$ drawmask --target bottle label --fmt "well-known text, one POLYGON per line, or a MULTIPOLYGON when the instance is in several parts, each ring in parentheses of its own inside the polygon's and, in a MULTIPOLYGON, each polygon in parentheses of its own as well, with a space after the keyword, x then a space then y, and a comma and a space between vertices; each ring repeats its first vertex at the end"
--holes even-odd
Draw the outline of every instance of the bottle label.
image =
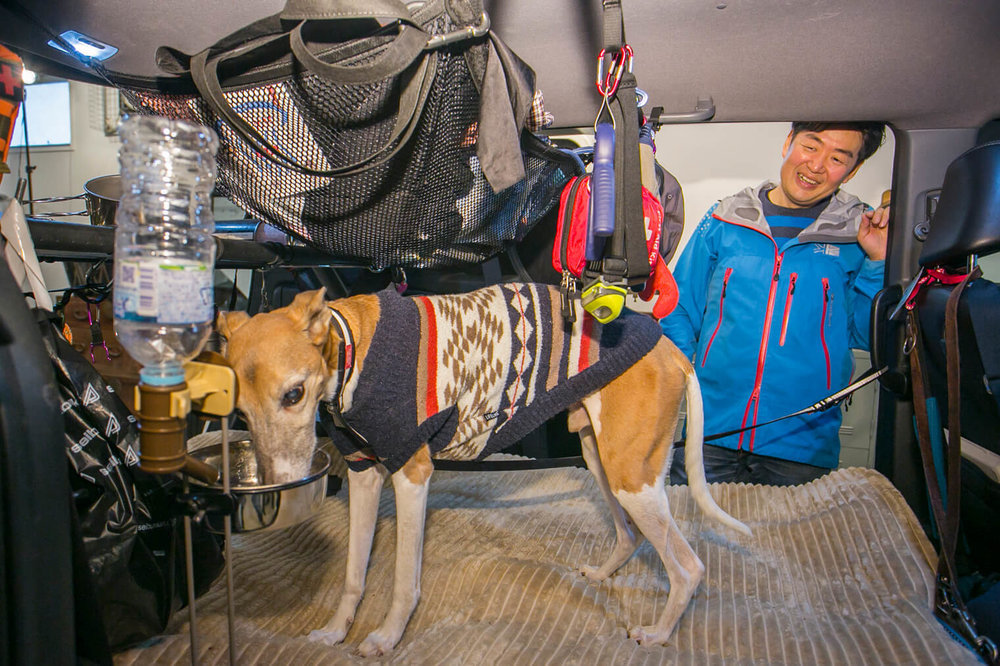
POLYGON ((211 321, 213 314, 213 271, 202 263, 172 259, 152 258, 136 260, 119 260, 114 285, 114 317, 121 320, 166 324, 201 323, 211 321))

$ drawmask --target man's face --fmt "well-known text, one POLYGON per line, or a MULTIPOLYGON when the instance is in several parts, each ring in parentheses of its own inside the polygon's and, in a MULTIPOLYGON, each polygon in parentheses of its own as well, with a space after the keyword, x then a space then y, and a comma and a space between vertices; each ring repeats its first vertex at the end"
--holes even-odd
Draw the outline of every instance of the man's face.
POLYGON ((793 136, 790 132, 785 142, 782 153, 784 160, 781 167, 779 187, 770 193, 770 200, 776 205, 793 208, 804 208, 812 206, 830 195, 855 174, 859 165, 858 158, 862 144, 862 135, 859 131, 831 129, 818 132, 801 132, 793 136))

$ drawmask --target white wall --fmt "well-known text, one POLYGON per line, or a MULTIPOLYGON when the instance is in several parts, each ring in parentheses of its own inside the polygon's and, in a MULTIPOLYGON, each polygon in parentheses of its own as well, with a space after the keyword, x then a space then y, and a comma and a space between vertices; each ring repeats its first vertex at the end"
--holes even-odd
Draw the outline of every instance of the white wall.
MULTIPOLYGON (((31 163, 35 168, 32 174, 32 194, 35 199, 83 194, 83 185, 92 178, 119 172, 117 135, 106 136, 104 130, 104 88, 76 82, 70 82, 70 103, 72 143, 68 146, 32 148, 30 152, 31 163)), ((18 177, 24 175, 26 163, 24 148, 11 148, 7 161, 12 173, 4 175, 0 188, 0 195, 13 196, 18 177)), ((86 208, 85 202, 81 199, 65 202, 35 205, 35 215, 42 216, 46 213, 80 211, 86 208)), ((69 285, 61 264, 43 263, 42 267, 49 289, 61 289, 69 285)), ((90 222, 86 216, 59 217, 58 221, 84 223, 90 222)), ((32 113, 30 91, 21 112, 32 113)))
MULTIPOLYGON (((720 199, 750 185, 755 185, 767 179, 777 180, 781 162, 781 150, 791 123, 776 123, 701 124, 664 126, 656 135, 656 157, 659 163, 676 177, 682 186, 685 206, 685 226, 681 244, 685 244, 693 230, 710 206, 720 199)), ((877 205, 883 191, 890 188, 894 143, 891 133, 887 131, 886 143, 861 167, 858 174, 843 188, 870 204, 877 205)), ((675 263, 679 252, 674 255, 675 263)))
MULTIPOLYGON (((81 83, 70 82, 70 104, 72 143, 68 146, 32 148, 30 152, 31 162, 35 169, 32 176, 33 197, 38 198, 82 194, 84 182, 92 178, 118 172, 118 140, 116 135, 106 136, 104 130, 104 90, 99 87, 81 83)), ((24 174, 25 157, 23 148, 12 148, 7 159, 12 172, 4 177, 0 191, 8 196, 13 193, 17 177, 24 174)), ((85 207, 82 201, 36 206, 36 216, 46 212, 81 210, 85 207)), ((28 114, 32 113, 30 91, 24 107, 28 114)), ((65 221, 87 222, 85 217, 74 218, 65 221)))

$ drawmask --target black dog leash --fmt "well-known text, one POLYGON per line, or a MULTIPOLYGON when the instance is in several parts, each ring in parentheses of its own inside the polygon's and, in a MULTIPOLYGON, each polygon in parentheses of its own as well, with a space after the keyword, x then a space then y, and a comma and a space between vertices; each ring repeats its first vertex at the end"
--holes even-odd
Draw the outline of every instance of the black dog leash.
MULTIPOLYGON (((708 442, 775 423, 796 416, 822 411, 840 403, 854 392, 875 380, 889 370, 887 366, 878 370, 870 369, 864 373, 854 382, 837 392, 819 401, 808 407, 786 415, 761 423, 746 427, 706 436, 703 441, 708 442)), ((674 444, 684 444, 681 440, 674 444)))
MULTIPOLYGON (((434 459, 435 470, 456 471, 513 471, 532 470, 565 467, 586 467, 583 456, 569 456, 552 458, 519 458, 477 461, 473 460, 450 460, 434 459)), ((778 422, 793 417, 823 411, 842 402, 854 392, 874 381, 888 370, 887 366, 877 370, 872 368, 861 375, 857 380, 840 390, 801 410, 758 424, 707 436, 702 441, 709 442, 778 422)), ((674 446, 684 446, 684 439, 674 442, 674 446)))

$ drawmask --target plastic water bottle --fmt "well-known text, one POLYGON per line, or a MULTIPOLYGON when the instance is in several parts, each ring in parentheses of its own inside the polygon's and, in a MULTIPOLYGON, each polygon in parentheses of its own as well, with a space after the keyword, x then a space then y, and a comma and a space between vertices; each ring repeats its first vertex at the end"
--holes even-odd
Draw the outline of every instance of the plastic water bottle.
POLYGON ((183 365, 200 352, 211 331, 214 311, 213 270, 215 259, 214 222, 211 210, 211 194, 216 176, 215 156, 219 141, 212 129, 192 123, 151 116, 130 116, 120 126, 121 147, 119 155, 123 192, 117 211, 114 256, 114 314, 116 330, 122 346, 143 366, 139 374, 146 385, 171 386, 185 382, 183 365))

